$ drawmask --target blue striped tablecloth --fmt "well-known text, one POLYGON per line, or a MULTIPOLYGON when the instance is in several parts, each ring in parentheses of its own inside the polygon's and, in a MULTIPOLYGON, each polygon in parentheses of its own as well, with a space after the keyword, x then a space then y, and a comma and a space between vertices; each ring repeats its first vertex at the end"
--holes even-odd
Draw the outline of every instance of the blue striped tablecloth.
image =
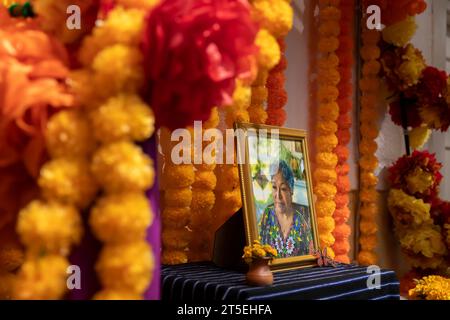
POLYGON ((370 274, 365 267, 354 265, 340 265, 336 267, 312 268, 286 271, 274 273, 275 278, 273 286, 261 287, 250 287, 245 284, 245 274, 234 271, 219 268, 210 263, 190 263, 185 265, 162 266, 162 299, 167 301, 200 302, 207 302, 229 300, 233 301, 244 300, 268 300, 281 299, 285 300, 298 299, 371 299, 375 300, 384 299, 399 299, 399 283, 394 272, 390 270, 381 269, 381 280, 379 289, 370 289, 367 285, 367 281, 370 274))

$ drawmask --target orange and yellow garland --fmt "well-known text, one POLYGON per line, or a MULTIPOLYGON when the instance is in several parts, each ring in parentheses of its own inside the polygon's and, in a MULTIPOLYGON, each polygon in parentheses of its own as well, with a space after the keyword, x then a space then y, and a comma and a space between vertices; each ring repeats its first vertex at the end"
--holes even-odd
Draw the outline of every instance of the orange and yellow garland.
POLYGON ((315 181, 314 188, 314 192, 317 198, 316 203, 316 207, 320 244, 321 247, 328 247, 330 257, 334 258, 335 255, 331 248, 335 241, 335 239, 332 233, 335 227, 335 223, 333 216, 336 206, 334 199, 337 192, 336 184, 337 180, 336 167, 338 163, 338 158, 334 151, 338 143, 336 122, 339 116, 339 105, 336 103, 339 96, 339 91, 337 87, 340 81, 340 76, 338 68, 339 63, 339 59, 335 52, 339 47, 339 22, 341 18, 341 12, 337 5, 337 1, 320 1, 319 16, 319 33, 318 50, 320 55, 318 60, 317 93, 318 107, 317 118, 317 135, 315 141, 316 158, 315 156, 316 166, 313 175, 315 181))
POLYGON ((138 299, 142 297, 151 280, 153 265, 153 254, 152 249, 145 240, 147 229, 153 221, 153 215, 145 191, 153 186, 154 176, 153 161, 134 143, 149 139, 154 133, 154 118, 152 110, 140 97, 138 93, 142 86, 144 78, 141 65, 143 58, 138 46, 145 12, 137 5, 131 5, 126 1, 117 1, 117 5, 108 15, 101 25, 94 28, 92 34, 85 38, 78 55, 84 67, 73 73, 73 88, 83 109, 83 117, 89 121, 97 146, 90 160, 90 169, 102 192, 90 211, 89 223, 95 236, 104 243, 103 247, 95 267, 102 287, 101 291, 94 295, 94 299, 138 299))
POLYGON ((380 38, 380 33, 376 30, 368 30, 366 27, 365 16, 363 19, 362 46, 360 50, 361 57, 363 61, 362 73, 362 77, 360 81, 360 101, 361 106, 360 115, 360 129, 361 139, 359 147, 360 155, 359 165, 360 167, 360 206, 359 210, 361 218, 359 223, 360 231, 360 250, 358 256, 359 263, 366 265, 376 264, 377 260, 377 256, 374 250, 377 245, 377 226, 376 219, 378 212, 378 206, 377 202, 378 194, 376 188, 378 179, 374 172, 378 165, 378 161, 375 155, 377 148, 377 144, 375 140, 378 135, 377 112, 377 106, 380 82, 378 75, 380 68, 380 64, 378 60, 380 56, 380 50, 377 45, 380 38))
POLYGON ((341 0, 340 5, 341 14, 339 42, 339 48, 336 53, 339 59, 339 63, 340 81, 338 86, 339 94, 338 104, 340 113, 337 122, 338 129, 336 134, 338 138, 338 144, 334 151, 338 158, 338 164, 336 168, 337 178, 337 193, 335 199, 336 209, 333 215, 335 222, 335 228, 332 235, 335 237, 335 242, 332 248, 336 255, 335 260, 344 263, 349 263, 350 261, 348 254, 350 250, 350 244, 348 239, 351 233, 351 229, 347 222, 350 216, 349 201, 350 184, 349 175, 349 166, 347 162, 349 155, 350 132, 352 123, 351 112, 353 108, 352 73, 354 63, 353 54, 353 28, 354 6, 354 0, 341 0))

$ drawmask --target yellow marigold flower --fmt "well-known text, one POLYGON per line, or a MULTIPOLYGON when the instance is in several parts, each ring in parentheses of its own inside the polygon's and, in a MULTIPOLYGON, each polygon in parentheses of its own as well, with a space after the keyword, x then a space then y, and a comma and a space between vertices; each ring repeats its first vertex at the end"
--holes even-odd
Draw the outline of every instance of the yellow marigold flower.
POLYGON ((325 247, 329 248, 326 250, 329 250, 331 246, 335 243, 335 239, 331 232, 321 233, 319 232, 320 247, 325 247))
POLYGON ((157 5, 162 0, 116 0, 117 4, 125 7, 126 8, 135 8, 145 10, 147 11, 157 5))
POLYGON ((363 155, 360 159, 360 161, 359 162, 362 169, 367 171, 371 171, 375 170, 378 166, 378 160, 375 156, 371 155, 363 155))
POLYGON ((165 207, 161 215, 162 220, 163 228, 180 228, 188 225, 191 213, 190 208, 188 207, 165 207))
POLYGON ((336 101, 339 96, 339 91, 335 86, 325 85, 320 85, 318 90, 317 95, 319 102, 321 102, 325 104, 331 103, 336 101))
POLYGON ((91 137, 91 128, 89 122, 79 111, 71 110, 59 112, 52 117, 47 124, 47 127, 45 137, 47 149, 51 157, 84 157, 90 154, 94 150, 95 146, 94 140, 91 137))
POLYGON ((432 276, 427 276, 417 281, 415 288, 409 290, 409 297, 412 298, 430 300, 450 300, 450 279, 439 276, 431 275, 432 276))
POLYGON ((336 208, 336 204, 334 200, 327 200, 317 199, 315 207, 317 212, 317 216, 331 216, 335 210, 336 208))
POLYGON ((320 169, 316 169, 314 173, 314 178, 315 178, 317 182, 323 182, 333 184, 336 182, 337 178, 337 174, 335 170, 329 169, 324 169, 318 168, 320 169))
POLYGON ((258 62, 261 68, 267 69, 269 70, 276 66, 279 63, 281 56, 280 48, 278 43, 274 37, 265 29, 261 29, 258 33, 256 37, 255 42, 259 49, 258 62))
POLYGON ((328 216, 324 217, 318 217, 318 228, 320 233, 329 233, 333 231, 335 227, 335 222, 333 218, 334 217, 328 216))
POLYGON ((416 32, 417 26, 415 22, 415 18, 412 16, 408 16, 407 18, 401 21, 391 25, 384 28, 382 32, 383 40, 398 47, 403 47, 409 42, 416 32))
POLYGON ((249 112, 251 122, 255 123, 264 124, 266 121, 268 117, 268 115, 266 111, 263 106, 255 105, 253 105, 248 108, 248 114, 249 112))
POLYGON ((376 234, 376 233, 378 229, 374 215, 370 217, 363 217, 360 222, 360 230, 363 234, 367 235, 371 235, 376 234))
POLYGON ((328 200, 332 200, 336 194, 337 192, 336 186, 332 184, 322 182, 315 185, 314 192, 319 199, 328 200))
POLYGON ((338 162, 338 160, 337 156, 333 153, 322 152, 317 154, 316 157, 317 166, 322 168, 325 169, 335 169, 336 166, 338 162))
POLYGON ((430 204, 426 203, 421 199, 416 198, 407 194, 399 189, 391 189, 389 193, 388 200, 388 207, 391 213, 395 219, 399 222, 403 224, 412 224, 419 225, 432 222, 430 214, 430 204), (401 214, 397 213, 400 209, 401 214))
POLYGON ((90 172, 89 164, 83 158, 58 158, 45 164, 41 169, 38 183, 41 189, 43 197, 50 201, 55 200, 67 204, 76 206, 82 209, 86 207, 90 204, 97 192, 97 186, 95 181, 90 172))
POLYGON ((173 250, 182 250, 188 246, 192 236, 192 232, 188 229, 184 227, 176 229, 166 229, 162 234, 162 242, 164 249, 173 250))
POLYGON ((319 69, 318 76, 319 80, 320 78, 320 83, 325 85, 336 86, 339 84, 340 80, 340 74, 338 70, 334 69, 319 69))
POLYGON ((145 291, 152 279, 152 272, 154 268, 154 259, 151 247, 144 241, 134 243, 111 245, 104 246, 102 250, 98 261, 95 267, 100 279, 100 281, 104 288, 123 291, 128 291, 135 294, 141 294, 145 291))
POLYGON ((321 8, 320 13, 320 18, 324 21, 339 21, 341 17, 341 11, 335 6, 328 6, 324 8, 321 8))
POLYGON ((417 84, 420 79, 422 75, 422 71, 424 70, 426 66, 425 61, 420 51, 416 49, 412 44, 408 44, 404 50, 406 50, 402 56, 403 61, 396 71, 400 78, 407 86, 411 86, 417 84))
POLYGON ((144 191, 153 185, 154 179, 153 160, 145 154, 139 147, 129 142, 122 141, 102 146, 94 155, 92 161, 91 169, 98 182, 103 188, 109 192, 134 191, 144 191))
POLYGON ((142 300, 143 298, 142 296, 134 293, 123 290, 104 289, 104 290, 98 292, 93 296, 93 300, 142 300))
POLYGON ((101 197, 91 211, 89 222, 97 238, 106 243, 120 243, 136 241, 145 237, 147 228, 150 226, 153 220, 153 214, 147 198, 144 194, 138 193, 125 193, 109 195, 101 197))
POLYGON ((320 134, 325 135, 329 135, 333 134, 337 132, 338 127, 335 121, 325 120, 318 122, 317 125, 317 130, 320 134))
POLYGON ((128 139, 136 141, 142 141, 151 137, 154 131, 154 116, 152 111, 149 106, 140 99, 138 95, 123 94, 118 96, 112 97, 99 107, 90 112, 90 118, 92 125, 95 138, 102 143, 108 143, 124 139, 128 139))
POLYGON ((48 255, 43 257, 25 261, 18 273, 13 285, 13 299, 24 300, 50 300, 61 299, 67 290, 67 275, 66 271, 69 266, 69 262, 64 258, 58 255, 48 255))
POLYGON ((369 188, 371 189, 361 189, 360 192, 360 197, 361 201, 366 202, 376 202, 378 197, 378 191, 374 190, 376 189, 369 188))
POLYGON ((137 9, 131 9, 127 10, 122 7, 118 6, 109 12, 105 21, 99 26, 93 29, 93 34, 84 38, 82 47, 79 52, 79 61, 85 66, 90 65, 98 53, 99 52, 109 46, 117 44, 121 44, 129 46, 133 46, 138 45, 140 40, 143 26, 145 12, 137 9))
POLYGON ((236 86, 233 95, 233 108, 240 109, 244 109, 248 107, 250 105, 251 99, 252 94, 251 87, 243 84, 242 81, 238 80, 236 82, 236 86))
POLYGON ((316 137, 316 141, 317 151, 320 152, 333 152, 334 148, 338 145, 338 139, 336 135, 334 134, 331 134, 327 135, 320 135, 316 137))
POLYGON ((217 180, 216 176, 213 171, 206 171, 198 170, 195 175, 195 181, 192 185, 193 188, 200 188, 205 189, 214 190, 216 185, 217 180))
POLYGON ((332 36, 330 37, 320 37, 318 43, 318 48, 319 52, 324 53, 330 53, 336 51, 339 47, 339 41, 337 37, 332 36))
POLYGON ((359 239, 359 241, 362 250, 369 250, 367 251, 374 250, 377 246, 377 239, 376 235, 372 235, 361 235, 359 239))
POLYGON ((268 77, 269 75, 269 71, 265 69, 259 69, 258 72, 256 79, 253 81, 252 85, 257 86, 265 85, 267 82, 268 77))
POLYGON ((268 89, 263 85, 261 86, 252 86, 251 89, 252 94, 251 99, 251 104, 256 105, 258 105, 264 103, 265 100, 266 102, 268 95, 268 89))
POLYGON ((428 258, 432 258, 438 256, 444 256, 447 252, 446 247, 443 241, 441 233, 440 227, 432 224, 424 224, 416 228, 412 228, 399 230, 399 235, 401 247, 404 249, 409 250, 415 254, 420 254, 428 258))
POLYGON ((209 189, 202 189, 194 188, 193 191, 193 195, 191 205, 191 209, 197 211, 209 211, 213 208, 215 201, 215 195, 213 191, 209 189))
POLYGON ((377 255, 373 251, 369 251, 363 250, 359 252, 358 257, 358 261, 361 265, 370 266, 368 265, 373 265, 377 263, 377 255))
POLYGON ((431 130, 424 126, 420 127, 414 128, 409 132, 409 137, 412 149, 421 149, 424 145, 429 139, 431 135, 431 130))
POLYGON ((164 204, 165 206, 174 207, 189 207, 192 201, 192 190, 189 188, 176 188, 172 189, 166 189, 164 193, 164 204))
POLYGON ((428 127, 435 128, 441 128, 443 125, 441 113, 440 106, 438 105, 426 105, 426 107, 423 106, 419 108, 419 111, 420 115, 424 122, 428 127))
POLYGON ((331 102, 326 102, 319 104, 318 113, 319 116, 324 120, 335 122, 338 119, 339 115, 339 108, 338 104, 334 101, 329 101, 331 102))
POLYGON ((288 1, 282 0, 257 0, 252 2, 252 15, 254 20, 258 22, 261 28, 265 28, 277 38, 281 37, 286 36, 288 32, 292 29, 293 25, 293 9, 288 1))
POLYGON ((34 253, 38 253, 42 251, 65 255, 69 253, 71 246, 79 243, 83 234, 82 221, 79 213, 74 207, 65 205, 55 202, 46 203, 39 200, 33 201, 19 212, 17 227, 17 232, 23 244, 27 246, 30 251, 34 253))
POLYGON ((172 250, 164 250, 162 253, 162 264, 172 265, 186 263, 187 263, 188 260, 186 251, 172 250))
POLYGON ((364 61, 366 61, 375 60, 379 58, 381 53, 380 48, 374 45, 363 45, 363 46, 360 51, 361 56, 364 61))
POLYGON ((206 129, 215 128, 219 125, 220 121, 220 119, 218 109, 219 108, 215 107, 211 109, 211 113, 210 117, 207 121, 203 123, 203 128, 206 129))
POLYGON ((172 188, 185 188, 190 186, 195 182, 195 177, 194 166, 190 164, 184 164, 176 165, 166 164, 164 170, 162 185, 163 185, 163 189, 172 188))
POLYGON ((319 25, 319 34, 323 36, 332 36, 336 37, 339 36, 340 32, 340 26, 339 21, 325 21, 319 25))
POLYGON ((418 167, 416 167, 413 171, 408 174, 405 178, 408 190, 413 194, 417 192, 422 193, 429 189, 433 184, 434 182, 433 176, 430 172, 425 172, 422 168, 418 167))
POLYGON ((92 67, 95 72, 93 82, 96 87, 96 91, 100 97, 109 97, 117 94, 121 92, 137 92, 142 87, 144 79, 142 68, 142 64, 143 58, 141 52, 136 48, 118 44, 116 45, 108 47, 98 53, 93 62, 92 67))
POLYGON ((339 57, 334 53, 330 53, 329 55, 323 56, 318 59, 318 61, 317 65, 319 69, 328 70, 335 68, 337 68, 339 65, 339 57))

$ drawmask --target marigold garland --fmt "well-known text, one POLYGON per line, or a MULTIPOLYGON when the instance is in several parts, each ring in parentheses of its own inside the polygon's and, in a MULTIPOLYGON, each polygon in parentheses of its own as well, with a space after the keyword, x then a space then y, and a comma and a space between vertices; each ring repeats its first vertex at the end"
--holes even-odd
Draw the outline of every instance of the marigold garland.
MULTIPOLYGON (((160 137, 161 150, 163 157, 163 163, 161 175, 162 179, 162 183, 160 188, 162 200, 162 212, 161 216, 163 225, 162 232, 162 264, 179 264, 188 262, 188 250, 191 234, 187 228, 190 223, 192 214, 191 205, 193 197, 193 193, 191 187, 195 180, 195 173, 193 164, 174 165, 171 160, 171 152, 174 145, 170 138, 171 132, 168 128, 162 127, 160 137), (176 241, 180 234, 184 234, 185 242, 176 241), (175 218, 181 218, 178 222, 175 218), (177 171, 173 171, 175 167, 177 171)), ((189 154, 189 158, 192 159, 192 154, 189 154)))
POLYGON ((445 271, 446 261, 450 247, 446 237, 445 230, 450 214, 446 203, 440 201, 437 197, 437 190, 442 177, 439 171, 442 165, 436 161, 436 157, 425 151, 414 151, 412 155, 400 158, 394 165, 389 168, 389 179, 392 188, 389 193, 388 202, 388 208, 393 218, 396 233, 399 239, 402 250, 413 267, 421 269, 434 269, 438 272, 445 271))
MULTIPOLYGON (((195 236, 191 238, 189 245, 189 261, 210 261, 212 257, 212 252, 214 241, 213 225, 214 219, 212 210, 215 203, 215 197, 214 190, 216 186, 216 177, 214 173, 215 163, 208 166, 201 165, 196 167, 195 176, 195 180, 192 185, 193 199, 191 205, 191 219, 190 228, 195 236)), ((220 120, 217 108, 214 108, 210 118, 203 126, 204 130, 215 128, 218 126, 220 120)), ((203 153, 205 145, 210 143, 204 143, 201 149, 194 151, 203 153)))
POLYGON ((154 131, 154 116, 149 106, 140 99, 139 93, 142 88, 144 77, 142 66, 143 57, 140 51, 138 39, 143 27, 144 12, 139 1, 122 5, 122 1, 118 1, 116 6, 107 14, 103 24, 95 27, 90 35, 84 39, 79 55, 85 68, 74 71, 71 84, 76 95, 82 97, 79 102, 92 129, 93 136, 99 146, 88 157, 91 172, 103 192, 102 198, 97 199, 91 210, 89 222, 94 234, 105 244, 95 267, 103 290, 94 296, 95 299, 115 298, 119 295, 137 296, 141 297, 151 281, 151 275, 154 267, 152 248, 145 242, 146 232, 154 217, 144 192, 153 185, 154 177, 153 161, 134 142, 150 139, 154 131), (88 92, 84 87, 93 86, 88 82, 93 82, 97 90, 88 92))
POLYGON ((335 172, 339 160, 334 151, 338 144, 338 138, 336 134, 338 129, 339 106, 337 102, 340 93, 337 87, 341 80, 339 69, 339 58, 336 54, 339 44, 341 11, 338 3, 326 2, 320 2, 319 13, 319 29, 318 50, 320 55, 318 60, 317 89, 318 108, 317 115, 317 135, 315 139, 316 161, 316 167, 313 174, 315 180, 314 189, 317 200, 315 205, 318 218, 319 239, 321 247, 328 247, 328 254, 334 258, 336 253, 331 249, 336 240, 332 233, 336 225, 333 214, 336 209, 335 197, 338 191, 336 186, 338 175, 323 174, 323 170, 330 170, 335 172))
POLYGON ((416 280, 416 286, 408 292, 409 298, 413 299, 434 300, 450 300, 450 279, 441 276, 431 275, 432 276, 427 276, 419 280, 416 280))
MULTIPOLYGON (((361 140, 359 145, 360 157, 359 161, 361 186, 360 191, 360 212, 370 212, 366 209, 371 207, 370 214, 361 214, 360 225, 360 249, 358 255, 358 262, 364 265, 371 265, 376 264, 378 258, 375 251, 376 247, 376 241, 377 225, 376 221, 377 207, 377 194, 376 185, 377 177, 373 174, 379 162, 374 155, 377 148, 375 140, 378 135, 378 126, 376 120, 377 97, 379 90, 378 85, 371 85, 371 83, 378 83, 378 59, 380 55, 380 48, 377 46, 381 36, 377 30, 367 30, 365 21, 367 17, 363 17, 362 45, 360 52, 363 63, 363 71, 361 79, 362 86, 360 86, 361 109, 360 124, 361 140), (373 245, 368 246, 364 240, 370 237, 373 245)), ((365 2, 364 12, 368 4, 365 2)))

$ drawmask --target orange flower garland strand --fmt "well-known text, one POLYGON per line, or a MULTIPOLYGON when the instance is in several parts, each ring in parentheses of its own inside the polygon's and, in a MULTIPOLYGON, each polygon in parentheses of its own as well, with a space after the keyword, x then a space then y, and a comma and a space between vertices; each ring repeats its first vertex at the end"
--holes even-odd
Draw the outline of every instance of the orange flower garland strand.
MULTIPOLYGON (((360 167, 360 214, 361 218, 359 226, 360 228, 360 250, 358 256, 359 263, 365 265, 372 265, 377 263, 377 255, 374 250, 377 246, 377 224, 376 219, 378 211, 377 199, 378 195, 376 188, 378 180, 374 172, 378 165, 378 161, 375 155, 377 148, 377 144, 375 140, 378 135, 377 114, 377 99, 379 92, 378 86, 360 86, 361 94, 360 127, 361 139, 359 147, 360 155, 359 165, 360 167)), ((380 64, 378 60, 380 56, 380 50, 377 45, 380 38, 380 33, 376 30, 367 30, 366 25, 365 16, 363 20, 362 46, 360 52, 363 62, 361 82, 368 81, 379 83, 379 79, 378 75, 380 68, 380 64)))
MULTIPOLYGON (((214 173, 215 163, 210 164, 204 163, 195 166, 195 180, 192 186, 192 192, 193 196, 191 206, 191 222, 189 226, 193 233, 189 246, 189 261, 210 261, 212 257, 213 240, 213 220, 212 209, 215 203, 215 196, 214 192, 216 185, 216 177, 214 173)), ((209 120, 202 125, 204 130, 215 128, 219 125, 219 116, 217 107, 213 109, 209 120)), ((203 155, 204 148, 211 142, 204 143, 200 151, 203 155)))
POLYGON ((267 125, 283 126, 286 120, 286 112, 284 108, 287 103, 288 98, 286 89, 285 88, 285 83, 286 79, 284 73, 287 68, 287 61, 285 53, 286 49, 286 44, 284 39, 280 38, 278 41, 280 47, 281 53, 281 57, 280 61, 275 68, 270 71, 266 86, 268 90, 267 108, 267 112, 268 118, 266 122, 267 125))
MULTIPOLYGON (((170 141, 171 133, 167 128, 162 128, 161 133, 160 140, 162 152, 164 158, 161 176, 162 178, 161 190, 162 204, 162 264, 179 264, 188 262, 188 250, 190 239, 192 234, 188 228, 191 218, 191 205, 193 198, 192 186, 195 181, 194 165, 190 164, 175 165, 171 159, 171 154, 174 143, 170 141)), ((188 157, 192 157, 191 153, 188 157)))
POLYGON ((339 92, 339 97, 338 102, 340 113, 337 122, 338 132, 337 130, 338 144, 334 151, 338 158, 338 166, 336 167, 337 179, 337 193, 335 199, 336 209, 333 215, 336 225, 332 235, 335 237, 335 242, 332 248, 336 255, 335 260, 344 263, 351 263, 348 255, 350 248, 349 238, 351 231, 350 227, 347 222, 350 216, 349 201, 350 182, 348 174, 349 173, 347 161, 349 154, 349 150, 347 146, 350 141, 351 117, 351 113, 353 105, 352 96, 353 45, 353 30, 354 0, 341 0, 340 5, 341 14, 339 42, 339 48, 336 53, 339 59, 340 82, 338 86, 339 92))
POLYGON ((315 143, 316 153, 316 168, 314 171, 314 178, 315 180, 314 191, 317 197, 316 206, 320 243, 321 248, 328 247, 330 256, 334 258, 334 253, 331 248, 335 241, 335 239, 332 233, 335 227, 335 223, 333 216, 336 206, 334 199, 337 191, 336 187, 337 177, 335 169, 337 165, 338 159, 334 151, 338 143, 336 135, 337 127, 336 121, 339 115, 339 107, 336 101, 339 95, 339 91, 337 87, 340 81, 340 75, 338 69, 339 59, 335 53, 339 46, 339 22, 341 17, 341 13, 335 2, 321 1, 319 13, 319 35, 318 48, 320 55, 318 62, 318 78, 317 76, 318 89, 317 96, 319 105, 318 109, 317 132, 315 143))

